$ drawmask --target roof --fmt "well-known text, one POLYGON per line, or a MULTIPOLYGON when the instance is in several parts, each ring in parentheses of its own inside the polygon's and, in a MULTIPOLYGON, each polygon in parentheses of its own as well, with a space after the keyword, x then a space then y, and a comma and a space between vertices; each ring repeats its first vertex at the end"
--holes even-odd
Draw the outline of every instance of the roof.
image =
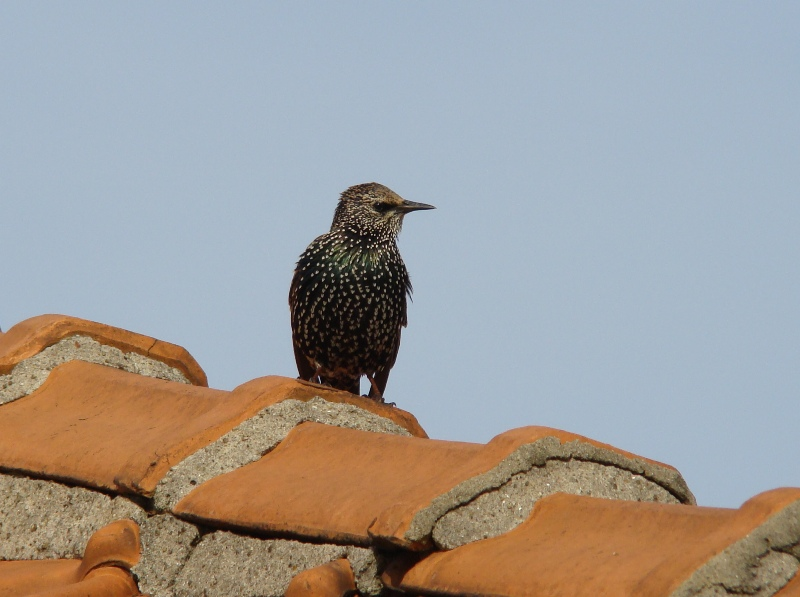
POLYGON ((181 347, 113 327, 64 316, 45 315, 22 322, 0 335, 0 595, 324 595, 408 593, 414 595, 717 595, 800 596, 800 488, 778 488, 753 497, 737 509, 699 507, 679 472, 668 465, 566 431, 530 426, 506 431, 485 444, 429 439, 413 415, 393 406, 310 383, 272 375, 252 380, 230 391, 210 389, 198 363, 181 347))

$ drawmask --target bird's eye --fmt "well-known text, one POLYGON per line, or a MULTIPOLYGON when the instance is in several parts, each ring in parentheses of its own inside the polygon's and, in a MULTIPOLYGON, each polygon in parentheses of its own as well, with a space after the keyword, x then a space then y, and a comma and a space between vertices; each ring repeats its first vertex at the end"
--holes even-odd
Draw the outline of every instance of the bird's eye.
POLYGON ((384 213, 388 211, 388 210, 392 208, 392 204, 391 204, 387 202, 378 202, 373 205, 374 209, 380 213, 384 213))

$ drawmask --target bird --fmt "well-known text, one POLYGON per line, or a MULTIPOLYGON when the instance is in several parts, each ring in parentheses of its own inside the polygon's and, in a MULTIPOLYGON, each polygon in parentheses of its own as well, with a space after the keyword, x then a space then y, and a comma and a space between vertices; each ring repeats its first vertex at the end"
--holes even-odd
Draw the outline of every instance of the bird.
POLYGON ((386 186, 373 182, 352 186, 341 193, 329 232, 317 237, 299 257, 290 286, 289 300, 293 347, 300 380, 316 382, 359 395, 361 377, 365 375, 370 385, 369 398, 381 403, 390 372, 398 354, 402 328, 407 326, 407 299, 412 293, 411 281, 397 245, 397 237, 401 230, 404 216, 413 211, 436 209, 433 205, 405 200, 386 186))

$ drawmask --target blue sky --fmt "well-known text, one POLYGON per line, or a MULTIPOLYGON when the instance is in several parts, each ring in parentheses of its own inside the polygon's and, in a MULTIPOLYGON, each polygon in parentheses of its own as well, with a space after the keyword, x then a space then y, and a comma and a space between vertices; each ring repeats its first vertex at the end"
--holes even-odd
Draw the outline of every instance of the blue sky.
POLYGON ((798 233, 800 211, 800 5, 795 2, 610 2, 204 3, 0 2, 0 192, 2 197, 0 325, 4 329, 35 314, 61 313, 122 327, 182 345, 199 360, 213 387, 229 389, 263 374, 295 375, 286 296, 296 257, 314 237, 328 229, 339 193, 352 184, 377 180, 408 199, 435 204, 438 210, 408 215, 399 244, 416 288, 399 356, 386 396, 414 414, 434 438, 484 442, 509 428, 537 424, 576 432, 676 466, 703 505, 736 506, 759 491, 800 483, 796 443, 800 419, 800 290, 798 233))

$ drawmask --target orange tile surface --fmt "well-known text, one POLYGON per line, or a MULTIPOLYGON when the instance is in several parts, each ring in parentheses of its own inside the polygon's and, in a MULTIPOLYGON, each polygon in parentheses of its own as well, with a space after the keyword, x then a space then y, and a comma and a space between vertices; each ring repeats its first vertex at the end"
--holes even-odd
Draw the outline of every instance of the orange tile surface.
POLYGON ((141 551, 140 529, 134 521, 125 519, 114 522, 96 531, 90 538, 85 548, 79 573, 82 577, 87 575, 93 570, 102 566, 114 565, 129 570, 139 562, 141 551))
POLYGON ((307 570, 294 577, 283 597, 341 597, 352 594, 356 589, 354 574, 347 559, 339 559, 324 565, 307 570))
POLYGON ((33 597, 131 597, 140 595, 138 588, 130 573, 115 567, 111 566, 97 569, 93 571, 84 579, 78 583, 43 593, 37 594, 33 597))
POLYGON ((72 584, 80 580, 78 573, 81 564, 80 560, 63 560, 21 561, 0 561, 0 597, 14 597, 32 594, 72 584))
POLYGON ((72 335, 85 335, 93 338, 102 344, 113 346, 125 352, 134 352, 163 362, 183 372, 193 385, 208 386, 205 373, 192 356, 182 347, 115 327, 76 318, 60 315, 43 315, 28 319, 19 323, 0 336, 0 375, 8 374, 18 363, 38 353, 61 340, 72 335))
POLYGON ((417 543, 404 537, 415 514, 434 499, 463 481, 490 470, 519 446, 553 435, 563 442, 576 440, 602 445, 576 435, 541 427, 528 427, 503 434, 486 445, 385 435, 304 422, 294 429, 277 448, 256 462, 202 484, 179 503, 174 511, 179 515, 224 526, 242 527, 259 531, 295 534, 321 540, 369 545, 373 537, 411 549, 426 548, 427 541, 417 543))
POLYGON ((738 510, 609 500, 564 494, 555 494, 538 501, 526 522, 504 535, 469 544, 447 552, 434 553, 415 564, 395 562, 388 567, 382 578, 387 585, 409 592, 415 591, 445 595, 488 594, 496 596, 553 595, 589 596, 606 595, 669 595, 697 569, 729 545, 745 536, 769 517, 800 498, 800 490, 776 490, 752 498, 738 510))
POLYGON ((121 520, 108 525, 94 533, 88 542, 82 560, 43 560, 0 562, 0 597, 19 597, 26 596, 49 597, 128 597, 140 594, 129 570, 140 560, 140 544, 139 527, 131 520, 121 520))

